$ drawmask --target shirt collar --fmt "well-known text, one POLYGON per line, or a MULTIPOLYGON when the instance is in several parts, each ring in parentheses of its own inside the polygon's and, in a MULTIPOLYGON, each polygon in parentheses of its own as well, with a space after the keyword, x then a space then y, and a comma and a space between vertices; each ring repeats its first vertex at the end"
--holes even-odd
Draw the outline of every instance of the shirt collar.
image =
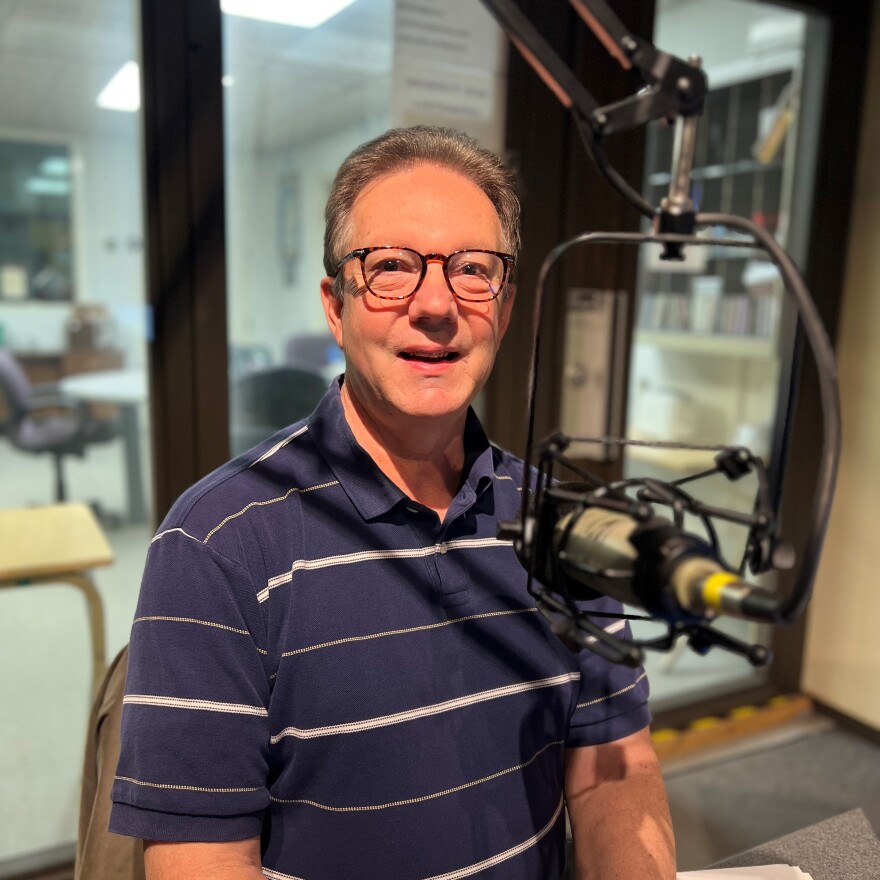
MULTIPOLYGON (((339 377, 331 383, 330 388, 308 420, 309 433, 348 497, 365 520, 377 519, 399 504, 412 501, 379 468, 371 457, 356 440, 345 417, 340 394, 343 377, 339 377)), ((449 514, 458 515, 471 506, 476 498, 491 485, 494 474, 494 462, 492 448, 474 411, 468 407, 464 433, 464 477, 461 488, 449 508, 449 514)))

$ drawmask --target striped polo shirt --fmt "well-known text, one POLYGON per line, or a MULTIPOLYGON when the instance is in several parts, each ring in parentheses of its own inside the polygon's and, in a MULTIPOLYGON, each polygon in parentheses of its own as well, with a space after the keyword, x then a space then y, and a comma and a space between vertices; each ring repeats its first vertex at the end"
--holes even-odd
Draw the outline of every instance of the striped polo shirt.
MULTIPOLYGON (((566 748, 607 742, 635 732, 649 723, 645 672, 610 664, 590 652, 571 653, 553 634, 526 590, 526 576, 509 542, 496 538, 497 520, 517 515, 523 463, 489 443, 472 411, 467 415, 464 480, 444 519, 403 494, 360 447, 344 419, 338 380, 312 415, 208 476, 179 498, 152 541, 133 628, 111 831, 164 841, 230 841, 261 835, 263 874, 268 878, 310 880, 441 880, 477 876, 491 880, 547 880, 562 875, 564 856, 563 756, 566 748)), ((608 630, 626 635, 625 622, 599 618, 608 630)), ((593 609, 620 610, 611 600, 601 599, 593 609)))

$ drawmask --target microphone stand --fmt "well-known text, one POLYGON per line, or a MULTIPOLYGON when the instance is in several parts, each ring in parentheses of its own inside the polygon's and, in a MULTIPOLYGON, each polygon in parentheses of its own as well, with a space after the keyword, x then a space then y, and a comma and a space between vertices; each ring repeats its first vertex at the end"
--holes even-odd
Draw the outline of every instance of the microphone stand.
MULTIPOLYGON (((568 0, 620 66, 639 72, 646 85, 635 95, 601 108, 511 0, 482 0, 522 55, 572 115, 589 155, 614 188, 653 224, 650 233, 588 232, 557 245, 545 258, 537 279, 527 411, 528 424, 520 519, 499 524, 499 535, 511 539, 529 574, 529 588, 556 632, 573 646, 586 647, 615 661, 634 665, 641 661, 641 648, 668 650, 679 635, 687 635, 692 648, 703 654, 714 644, 738 652, 757 665, 769 662, 767 649, 738 642, 712 629, 704 619, 661 619, 669 626, 664 637, 636 643, 616 639, 586 618, 555 575, 548 586, 536 584, 538 570, 537 542, 548 539, 548 524, 556 509, 551 469, 555 460, 585 475, 561 454, 570 441, 558 435, 540 447, 541 458, 533 492, 527 466, 532 459, 536 396, 545 285, 549 274, 565 253, 576 246, 599 243, 636 244, 661 243, 661 260, 683 260, 685 246, 745 247, 764 251, 780 273, 784 287, 793 300, 818 367, 823 420, 823 444, 809 538, 801 553, 801 563, 793 589, 757 619, 788 625, 801 614, 809 601, 830 513, 840 454, 840 405, 833 349, 813 300, 794 263, 766 230, 746 218, 718 213, 696 214, 689 192, 697 125, 708 87, 698 56, 683 62, 627 31, 604 0, 568 0), (604 136, 637 127, 659 118, 674 119, 676 128, 669 192, 656 210, 609 165, 599 143, 604 136), (699 226, 743 232, 737 238, 695 235, 699 226)), ((793 566, 794 550, 778 534, 778 518, 771 504, 763 463, 744 448, 717 447, 716 468, 669 484, 651 480, 628 481, 609 487, 588 473, 588 483, 596 488, 580 502, 592 506, 609 506, 608 490, 639 486, 639 503, 671 504, 679 522, 683 511, 698 514, 717 548, 711 517, 737 521, 750 527, 741 573, 746 564, 754 574, 793 566), (699 504, 678 487, 720 469, 733 480, 754 469, 758 473, 759 489, 752 517, 699 504)), ((608 444, 634 444, 630 439, 604 437, 571 439, 608 444)))

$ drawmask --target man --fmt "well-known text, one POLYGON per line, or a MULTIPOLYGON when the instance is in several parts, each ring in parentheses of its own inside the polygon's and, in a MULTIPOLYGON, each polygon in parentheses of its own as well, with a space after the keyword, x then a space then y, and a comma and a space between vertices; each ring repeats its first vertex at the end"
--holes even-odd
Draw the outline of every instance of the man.
POLYGON ((673 878, 673 844, 665 794, 648 734, 645 673, 612 666, 589 652, 573 655, 554 637, 525 589, 525 575, 509 543, 496 539, 496 521, 517 513, 523 464, 489 444, 469 406, 488 377, 514 303, 509 277, 518 243, 518 206, 509 175, 496 157, 451 130, 420 127, 391 131, 353 152, 339 171, 328 203, 322 300, 329 326, 345 354, 346 370, 311 416, 206 478, 178 501, 153 541, 135 621, 111 830, 146 839, 147 878, 201 878, 337 880, 341 878, 559 878, 563 872, 564 804, 571 815, 577 878, 673 878))

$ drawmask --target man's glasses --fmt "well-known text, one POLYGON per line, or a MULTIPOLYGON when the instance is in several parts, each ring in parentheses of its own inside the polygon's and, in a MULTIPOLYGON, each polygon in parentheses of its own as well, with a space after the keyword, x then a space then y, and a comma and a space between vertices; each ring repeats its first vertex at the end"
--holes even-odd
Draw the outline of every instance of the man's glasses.
POLYGON ((505 253, 479 249, 460 250, 448 255, 434 253, 425 255, 407 247, 377 246, 357 249, 343 257, 335 269, 337 275, 345 263, 354 258, 359 259, 366 288, 375 297, 385 300, 402 300, 411 296, 418 290, 426 275, 428 262, 440 262, 449 290, 459 299, 470 302, 484 302, 493 300, 500 294, 515 263, 515 256, 505 253))

